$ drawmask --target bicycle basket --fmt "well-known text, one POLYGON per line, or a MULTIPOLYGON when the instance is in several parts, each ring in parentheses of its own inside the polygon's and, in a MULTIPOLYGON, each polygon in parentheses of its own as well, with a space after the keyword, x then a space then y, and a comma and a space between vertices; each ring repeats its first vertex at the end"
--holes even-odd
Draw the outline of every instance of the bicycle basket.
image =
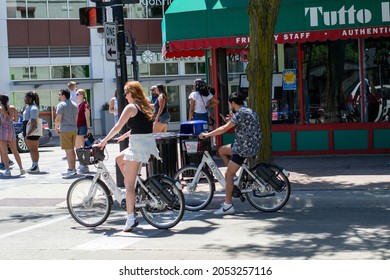
POLYGON ((76 153, 80 164, 83 165, 91 165, 97 163, 100 161, 104 160, 105 156, 104 153, 104 149, 102 150, 98 147, 82 147, 84 148, 80 148, 76 149, 76 153))
POLYGON ((278 192, 282 191, 285 186, 285 185, 284 181, 280 180, 277 178, 275 173, 269 166, 264 164, 260 164, 254 168, 258 176, 259 176, 267 183, 277 192, 278 192))

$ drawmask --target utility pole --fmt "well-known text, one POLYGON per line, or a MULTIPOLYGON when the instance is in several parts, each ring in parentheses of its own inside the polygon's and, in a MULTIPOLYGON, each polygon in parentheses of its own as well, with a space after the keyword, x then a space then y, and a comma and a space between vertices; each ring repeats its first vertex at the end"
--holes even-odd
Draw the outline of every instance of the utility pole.
MULTIPOLYGON (((117 27, 117 39, 119 59, 115 62, 116 83, 117 87, 118 113, 120 117, 126 105, 126 100, 124 94, 124 86, 127 81, 127 71, 126 46, 126 39, 124 25, 123 9, 123 5, 121 0, 112 0, 112 6, 113 20, 117 27)), ((120 170, 118 165, 116 163, 116 177, 117 185, 121 187, 124 186, 124 179, 123 175, 120 170)), ((120 151, 122 151, 128 147, 128 138, 127 138, 119 143, 120 147, 120 151)), ((121 134, 128 132, 125 125, 121 130, 121 134)))
MULTIPOLYGON (((80 8, 80 23, 86 25, 90 28, 94 26, 90 22, 98 23, 105 22, 105 13, 104 9, 109 6, 112 8, 113 20, 116 26, 116 41, 118 56, 115 62, 115 71, 119 117, 126 105, 126 100, 124 94, 124 86, 127 81, 126 40, 125 28, 124 27, 123 4, 139 3, 139 0, 113 0, 109 1, 99 0, 90 0, 96 3, 96 8, 91 7, 80 8), (96 19, 96 14, 103 15, 101 19, 96 19), (92 10, 97 8, 100 13, 97 13, 92 10), (93 19, 95 17, 94 21, 89 19, 93 19)), ((132 51, 132 60, 134 76, 134 80, 138 80, 138 66, 136 56, 136 50, 135 41, 131 35, 132 51)), ((120 188, 124 186, 124 178, 117 164, 116 166, 117 184, 120 188)), ((128 147, 128 139, 120 142, 120 151, 122 151, 128 147)), ((123 134, 127 132, 127 127, 123 127, 120 132, 123 134)))

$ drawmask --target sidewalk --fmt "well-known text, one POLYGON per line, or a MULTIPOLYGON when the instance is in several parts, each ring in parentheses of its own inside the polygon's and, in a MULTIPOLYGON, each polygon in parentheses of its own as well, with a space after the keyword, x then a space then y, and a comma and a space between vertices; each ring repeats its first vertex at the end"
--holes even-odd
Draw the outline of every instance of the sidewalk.
MULTIPOLYGON (((385 165, 390 159, 390 155, 378 154, 376 155, 340 155, 318 156, 296 156, 292 157, 284 156, 278 156, 274 157, 274 163, 283 167, 291 173, 289 177, 293 190, 304 189, 356 189, 360 188, 371 189, 390 189, 390 167, 385 165)), ((1 176, 3 171, 0 171, 0 179, 8 184, 14 184, 19 185, 20 183, 33 185, 49 183, 54 184, 65 184, 69 186, 72 180, 62 179, 60 173, 68 168, 65 160, 61 160, 65 153, 59 148, 59 138, 54 136, 52 141, 47 147, 40 147, 40 160, 41 174, 31 175, 27 175, 23 177, 17 177, 19 170, 15 164, 12 172, 13 178, 6 178, 1 176), (34 178, 38 180, 27 180, 34 178)), ((115 156, 119 151, 119 145, 116 143, 110 143, 106 146, 109 157, 105 163, 112 175, 116 179, 115 156)), ((28 153, 21 154, 22 160, 26 169, 30 166, 31 160, 28 153)), ((215 159, 223 174, 225 170, 222 160, 216 155, 215 159)), ((96 170, 95 166, 89 166, 92 175, 96 170)), ((10 159, 15 160, 11 154, 10 159)))

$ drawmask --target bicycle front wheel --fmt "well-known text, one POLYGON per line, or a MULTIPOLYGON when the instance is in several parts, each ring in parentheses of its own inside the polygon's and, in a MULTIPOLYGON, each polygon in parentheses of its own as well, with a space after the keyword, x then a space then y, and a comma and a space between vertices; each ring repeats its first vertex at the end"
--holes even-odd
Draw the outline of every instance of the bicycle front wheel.
POLYGON ((92 178, 88 177, 81 178, 73 182, 67 193, 67 205, 69 212, 75 221, 84 226, 89 227, 95 227, 101 225, 108 217, 110 213, 112 205, 112 198, 107 187, 103 182, 99 180, 94 184, 92 184, 92 178))
POLYGON ((259 184, 249 176, 249 185, 248 187, 252 189, 251 192, 246 192, 246 197, 250 204, 255 208, 261 211, 266 212, 273 212, 278 210, 285 206, 289 199, 291 191, 291 186, 288 177, 283 173, 283 169, 278 166, 271 164, 259 164, 252 168, 251 167, 251 172, 263 179, 265 183, 264 186, 259 184))
POLYGON ((175 184, 175 180, 165 175, 155 175, 145 181, 145 185, 147 186, 149 193, 146 194, 146 198, 142 200, 147 204, 140 209, 142 215, 149 224, 159 229, 167 229, 175 226, 180 222, 184 214, 185 208, 184 197, 182 192, 175 184), (150 182, 151 178, 158 180, 164 190, 162 193, 155 193, 148 185, 150 182), (161 198, 164 194, 165 198, 161 198))
POLYGON ((201 170, 198 178, 194 181, 194 176, 197 171, 197 167, 193 166, 185 166, 177 171, 174 177, 174 179, 178 180, 182 185, 182 189, 184 196, 185 200, 185 204, 186 210, 192 211, 196 211, 201 210, 207 207, 211 201, 213 197, 215 189, 215 184, 212 176, 204 169, 201 170))

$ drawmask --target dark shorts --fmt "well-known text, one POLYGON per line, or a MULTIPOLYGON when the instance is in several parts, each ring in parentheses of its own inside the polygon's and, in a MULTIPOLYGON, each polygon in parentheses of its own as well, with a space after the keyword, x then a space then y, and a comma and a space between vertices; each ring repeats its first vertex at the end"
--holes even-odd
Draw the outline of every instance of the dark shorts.
POLYGON ((247 158, 243 157, 242 157, 237 154, 233 154, 230 160, 237 164, 241 166, 245 160, 247 158))
POLYGON ((81 126, 77 128, 79 129, 78 130, 77 135, 82 136, 88 135, 87 134, 88 130, 87 126, 81 126))

